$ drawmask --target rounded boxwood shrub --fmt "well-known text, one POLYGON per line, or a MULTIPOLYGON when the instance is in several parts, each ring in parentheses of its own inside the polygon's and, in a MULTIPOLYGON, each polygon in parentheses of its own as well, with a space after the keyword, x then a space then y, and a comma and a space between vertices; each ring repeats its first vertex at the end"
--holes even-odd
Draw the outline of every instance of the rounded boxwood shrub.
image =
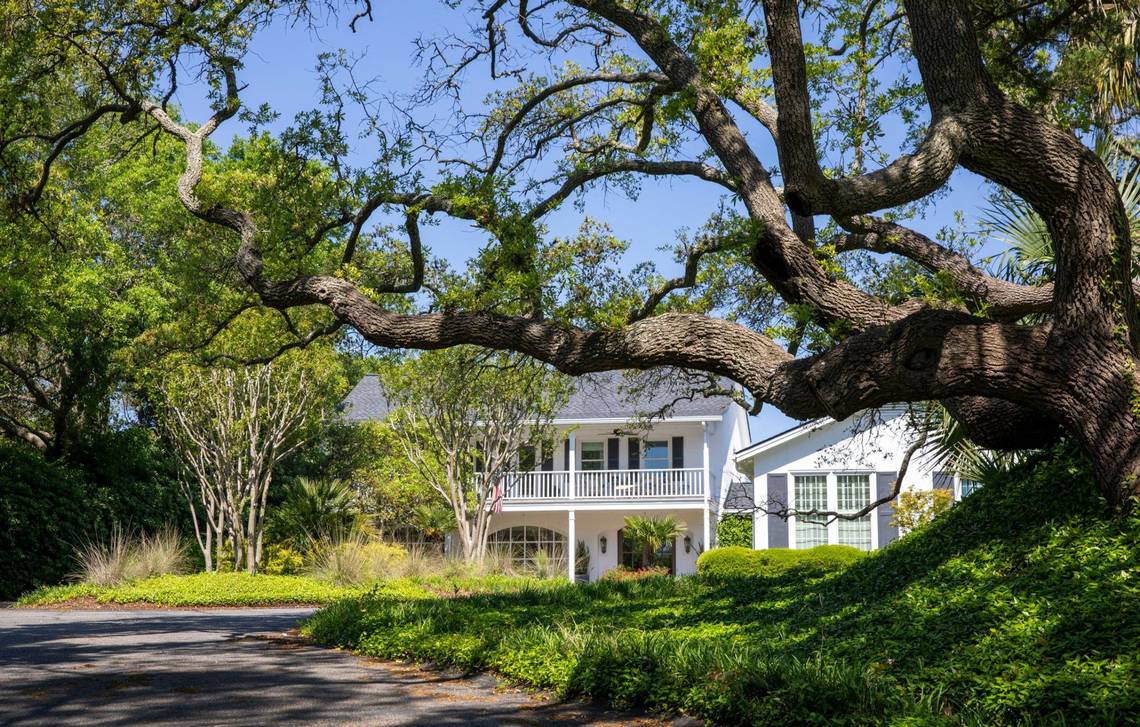
POLYGON ((779 548, 756 550, 738 546, 715 548, 702 554, 697 561, 698 574, 709 577, 740 577, 775 576, 795 570, 806 570, 820 572, 828 572, 842 569, 864 556, 864 552, 851 546, 835 545, 823 545, 808 549, 791 549, 779 548))

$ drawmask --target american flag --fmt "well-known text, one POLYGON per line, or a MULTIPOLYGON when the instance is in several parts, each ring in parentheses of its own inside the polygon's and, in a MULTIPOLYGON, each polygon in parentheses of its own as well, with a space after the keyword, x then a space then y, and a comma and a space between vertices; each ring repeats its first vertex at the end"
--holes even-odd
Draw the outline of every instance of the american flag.
POLYGON ((503 488, 501 479, 496 481, 494 492, 492 506, 492 513, 502 513, 503 488))

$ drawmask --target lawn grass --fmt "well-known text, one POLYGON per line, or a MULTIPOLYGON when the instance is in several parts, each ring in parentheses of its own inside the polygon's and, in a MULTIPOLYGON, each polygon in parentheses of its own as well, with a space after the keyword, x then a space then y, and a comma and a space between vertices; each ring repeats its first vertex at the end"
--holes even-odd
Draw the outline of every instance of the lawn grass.
POLYGON ((622 706, 686 712, 720 724, 852 723, 1117 724, 1140 721, 1140 518, 1109 518, 1078 461, 1061 452, 1050 461, 981 490, 928 527, 836 573, 805 574, 802 570, 754 578, 665 578, 575 586, 519 584, 517 588, 448 598, 378 591, 337 602, 310 618, 303 630, 321 642, 384 658, 401 658, 496 671, 515 681, 573 696, 591 696, 622 706))

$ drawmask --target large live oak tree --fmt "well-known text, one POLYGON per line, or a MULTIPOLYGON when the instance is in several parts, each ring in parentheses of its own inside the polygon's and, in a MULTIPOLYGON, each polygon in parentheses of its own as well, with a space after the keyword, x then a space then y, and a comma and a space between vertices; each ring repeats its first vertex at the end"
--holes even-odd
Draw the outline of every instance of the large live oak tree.
MULTIPOLYGON (((99 86, 85 115, 42 138, 44 177, 61 149, 103 116, 156 125, 186 146, 186 165, 176 191, 187 211, 238 236, 235 270, 267 307, 321 306, 372 343, 385 347, 431 349, 467 344, 524 352, 573 374, 610 369, 678 366, 729 378, 792 417, 846 416, 865 408, 903 401, 942 400, 979 444, 995 448, 1042 446, 1065 432, 1089 454, 1102 492, 1117 507, 1140 492, 1140 390, 1136 374, 1140 329, 1135 306, 1129 223, 1113 177, 1100 158, 1073 134, 1002 90, 992 76, 975 28, 991 4, 996 18, 1036 13, 1045 3, 1010 4, 939 0, 868 2, 851 35, 862 64, 875 53, 868 43, 905 43, 920 72, 929 124, 916 149, 866 173, 862 160, 843 174, 822 163, 814 97, 818 44, 806 39, 799 4, 791 0, 740 3, 489 0, 481 5, 481 37, 420 48, 430 58, 459 47, 459 59, 438 76, 435 93, 461 85, 460 69, 487 60, 493 75, 522 75, 512 62, 526 42, 545 53, 565 50, 579 62, 543 84, 525 82, 488 115, 479 152, 444 165, 460 169, 444 184, 427 187, 414 174, 392 174, 356 184, 324 217, 288 227, 275 223, 273 213, 240 205, 215 188, 203 195, 211 134, 242 110, 240 60, 245 35, 274 10, 257 4, 193 2, 158 11, 84 16, 61 32, 58 17, 38 15, 30 27, 89 65, 86 89, 99 86), (743 208, 744 223, 689 247, 683 276, 651 279, 620 320, 585 320, 552 314, 540 293, 542 218, 586 187, 601 180, 685 175, 721 187, 743 208), (1044 221, 1057 259, 1052 281, 1032 286, 994 277, 954 248, 902 225, 903 216, 878 215, 936 195, 958 167, 974 172, 1027 202, 1044 221), (697 284, 704 259, 742 247, 752 284, 762 284, 828 334, 828 348, 799 356, 757 326, 675 306, 676 294, 697 284), (487 231, 495 242, 470 296, 440 296, 427 311, 406 303, 430 285, 419 223, 435 214, 464 219, 487 231), (957 294, 945 300, 888 298, 871 294, 828 264, 826 250, 891 252, 938 274, 957 294), (181 121, 167 106, 175 78, 162 73, 187 48, 196 53, 215 89, 215 113, 198 126, 181 121), (410 261, 371 275, 358 271, 372 216, 395 210, 401 214, 410 261), (269 263, 267 251, 291 236, 297 250, 335 241, 337 264, 318 271, 269 263), (761 132, 776 145, 781 188, 760 158, 761 132), (545 162, 554 174, 518 187, 530 162, 545 162), (745 31, 718 54, 713 45, 734 27, 745 31), (667 139, 685 128, 704 151, 667 139), (823 217, 837 233, 825 240, 815 224, 823 217), (564 156, 549 162, 556 141, 564 156)), ((1039 68, 1020 68, 1014 53, 1000 64, 1000 74, 1029 78, 1022 100, 1051 96, 1039 68)), ((1059 13, 1052 26, 1036 16, 1015 26, 1027 35, 1073 24, 1072 13, 1059 13)), ((352 22, 366 33, 369 7, 352 22)), ((381 164, 399 166, 401 154, 394 150, 381 164)))

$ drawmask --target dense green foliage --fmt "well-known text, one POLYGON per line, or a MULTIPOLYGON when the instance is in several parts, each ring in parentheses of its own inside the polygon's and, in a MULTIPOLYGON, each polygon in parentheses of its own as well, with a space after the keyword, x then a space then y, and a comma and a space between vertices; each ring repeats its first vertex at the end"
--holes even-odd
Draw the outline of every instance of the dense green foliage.
MULTIPOLYGON (((382 422, 355 422, 347 424, 333 422, 295 456, 284 462, 278 477, 291 482, 301 477, 342 480, 351 484, 356 496, 356 507, 378 531, 389 535, 403 528, 411 528, 428 540, 442 542, 444 533, 450 529, 454 516, 443 500, 410 462, 391 427, 382 422)), ((271 529, 280 523, 270 522, 271 529)), ((280 489, 277 493, 284 494, 287 489, 280 489)))
POLYGON ((723 578, 762 576, 777 576, 796 571, 819 574, 841 570, 863 557, 865 553, 853 547, 841 545, 823 545, 804 550, 778 548, 759 550, 738 546, 721 547, 703 553, 697 560, 698 573, 706 577, 723 578))
POLYGON ((305 629, 319 640, 381 657, 418 659, 498 671, 512 679, 574 695, 595 695, 617 704, 686 711, 718 723, 903 722, 911 714, 930 722, 1120 724, 1140 717, 1140 541, 1140 518, 1108 520, 1084 469, 1064 452, 1052 461, 992 483, 917 533, 828 575, 794 568, 752 578, 656 578, 443 599, 396 599, 377 593, 335 604, 313 617, 305 629))
POLYGON ((744 515, 734 514, 725 514, 717 524, 717 542, 720 547, 737 546, 751 548, 753 543, 753 522, 751 514, 744 515))
POLYGON ((269 533, 274 541, 303 551, 309 550, 323 538, 344 537, 354 532, 361 523, 361 519, 354 492, 345 481, 330 479, 312 479, 303 477, 287 483, 283 490, 283 501, 269 513, 269 533))
POLYGON ((75 473, 59 465, 45 462, 38 454, 17 445, 0 443, 0 553, 0 599, 10 599, 27 589, 41 584, 59 582, 73 566, 71 559, 73 539, 83 528, 80 504, 84 499, 84 489, 81 481, 75 473))
POLYGON ((86 486, 87 499, 86 527, 96 538, 105 538, 115 527, 152 533, 168 525, 189 531, 189 518, 185 499, 178 483, 177 464, 166 445, 154 431, 141 426, 107 433, 77 445, 67 460, 68 464, 81 470, 86 486))
POLYGON ((104 539, 117 527, 151 533, 168 525, 179 526, 185 518, 185 507, 169 458, 149 431, 135 428, 107 434, 76 449, 67 461, 49 462, 32 449, 12 443, 0 442, 0 574, 0 599, 13 598, 30 588, 58 582, 77 568, 75 549, 86 542, 104 539))

